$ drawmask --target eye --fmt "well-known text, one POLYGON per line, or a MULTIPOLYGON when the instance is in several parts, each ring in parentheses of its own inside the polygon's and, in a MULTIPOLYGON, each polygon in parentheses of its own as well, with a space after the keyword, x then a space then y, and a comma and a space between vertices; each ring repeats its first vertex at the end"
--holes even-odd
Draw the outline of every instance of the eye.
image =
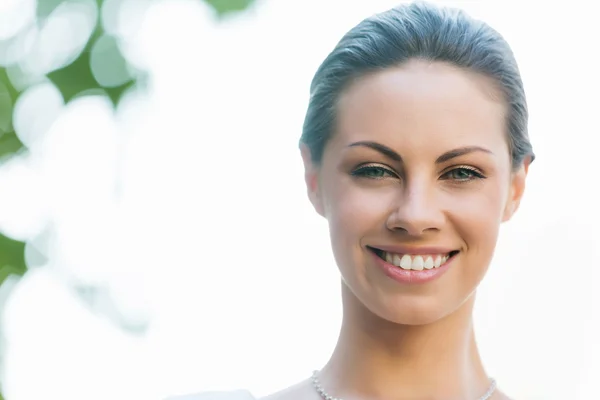
POLYGON ((363 165, 352 171, 351 175, 357 177, 373 179, 398 178, 397 174, 390 169, 379 165, 363 165))
POLYGON ((485 179, 485 176, 477 169, 473 167, 465 166, 460 166, 462 167, 455 168, 443 174, 443 178, 447 180, 452 180, 458 182, 466 182, 478 179, 485 179))

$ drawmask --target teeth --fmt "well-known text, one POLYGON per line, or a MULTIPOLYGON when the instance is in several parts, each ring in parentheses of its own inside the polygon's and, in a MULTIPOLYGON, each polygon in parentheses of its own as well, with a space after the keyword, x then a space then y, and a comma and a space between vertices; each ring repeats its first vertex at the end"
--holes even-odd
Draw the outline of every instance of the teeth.
POLYGON ((403 265, 402 264, 402 259, 401 261, 399 254, 398 256, 397 254, 393 256, 393 264, 397 266, 403 265))
MULTIPOLYGON (((408 255, 404 255, 402 258, 400 263, 394 263, 394 265, 399 266, 404 269, 413 269, 411 268, 412 262, 412 258, 408 255)), ((394 261, 396 261, 397 255, 394 256, 394 261)))
POLYGON ((424 266, 425 269, 432 269, 434 266, 435 265, 432 257, 430 256, 429 255, 426 259, 424 266))
POLYGON ((416 270, 423 270, 424 265, 424 261, 422 256, 419 255, 419 256, 414 257, 411 269, 416 270))
POLYGON ((403 269, 408 270, 418 270, 438 268, 446 262, 449 258, 449 254, 415 255, 403 254, 405 255, 384 252, 383 257, 387 262, 403 269))

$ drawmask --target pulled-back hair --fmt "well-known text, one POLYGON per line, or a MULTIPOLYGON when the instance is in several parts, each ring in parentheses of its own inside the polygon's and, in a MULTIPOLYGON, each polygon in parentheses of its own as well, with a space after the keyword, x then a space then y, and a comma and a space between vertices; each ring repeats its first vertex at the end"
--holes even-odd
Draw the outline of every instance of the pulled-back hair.
POLYGON ((309 104, 300 141, 309 148, 313 162, 320 164, 326 146, 335 128, 336 105, 341 93, 355 78, 387 68, 399 66, 412 59, 446 62, 456 66, 491 78, 497 85, 507 106, 507 134, 513 169, 519 167, 528 156, 534 157, 527 130, 528 114, 526 98, 519 70, 510 46, 499 33, 485 23, 472 18, 460 9, 435 6, 424 2, 416 2, 397 7, 365 19, 347 33, 319 67, 312 81, 309 104))

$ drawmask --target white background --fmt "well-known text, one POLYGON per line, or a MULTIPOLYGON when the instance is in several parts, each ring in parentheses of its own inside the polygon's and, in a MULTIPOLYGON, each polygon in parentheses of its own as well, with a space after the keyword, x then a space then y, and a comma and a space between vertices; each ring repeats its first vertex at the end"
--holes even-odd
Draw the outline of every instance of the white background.
MULTIPOLYGON (((102 21, 119 37, 130 62, 151 74, 148 90, 132 90, 114 112, 101 96, 82 97, 66 106, 49 82, 33 87, 17 109, 14 121, 31 152, 0 166, 0 229, 11 237, 29 241, 27 257, 33 268, 21 281, 9 280, 0 290, 2 332, 4 336, 2 386, 7 400, 54 399, 159 399, 169 395, 213 389, 247 388, 259 397, 303 379, 327 360, 336 340, 340 320, 339 279, 330 251, 326 224, 312 210, 306 197, 297 143, 307 103, 311 75, 342 34, 366 16, 398 4, 394 1, 263 1, 242 15, 217 24, 203 2, 187 0, 156 1, 124 0, 120 9, 113 0, 102 21)), ((558 2, 454 1, 445 4, 458 5, 497 28, 512 45, 522 71, 530 107, 530 134, 538 158, 531 168, 527 192, 517 217, 503 228, 494 263, 479 292, 476 313, 478 339, 486 366, 505 391, 520 400, 600 399, 592 384, 600 373, 599 278, 597 169, 599 69, 597 58, 599 36, 590 3, 558 2)))

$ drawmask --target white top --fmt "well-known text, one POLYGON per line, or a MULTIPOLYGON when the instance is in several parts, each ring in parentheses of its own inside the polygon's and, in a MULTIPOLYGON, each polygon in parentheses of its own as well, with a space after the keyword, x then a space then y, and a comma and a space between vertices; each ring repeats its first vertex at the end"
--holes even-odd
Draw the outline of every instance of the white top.
POLYGON ((180 396, 172 397, 167 398, 166 400, 256 400, 251 394, 251 393, 245 390, 237 390, 239 391, 216 392, 207 392, 189 395, 180 396))

